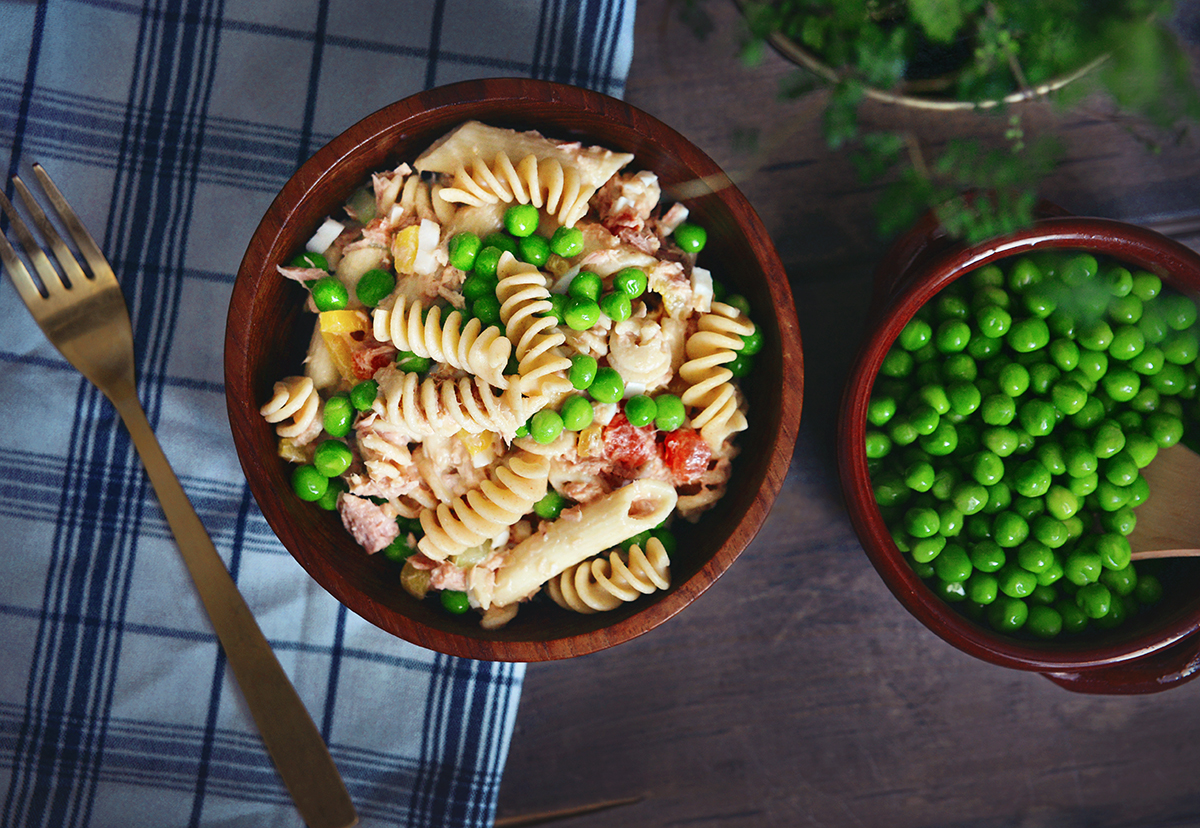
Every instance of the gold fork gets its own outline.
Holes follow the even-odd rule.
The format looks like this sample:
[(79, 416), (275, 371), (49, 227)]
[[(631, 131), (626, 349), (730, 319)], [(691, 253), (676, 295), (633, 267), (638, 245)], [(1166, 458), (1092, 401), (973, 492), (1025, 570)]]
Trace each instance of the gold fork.
[(32, 166), (50, 202), (90, 269), (87, 275), (27, 187), (15, 176), (12, 184), (60, 266), (65, 282), (4, 194), (0, 192), (0, 204), (42, 284), (41, 290), (4, 235), (0, 233), (0, 259), (27, 307), (51, 344), (113, 403), (129, 431), (214, 628), (267, 749), (304, 821), (311, 828), (348, 828), (358, 822), (355, 810), (323, 739), (250, 612), (155, 438), (136, 393), (132, 332), (127, 307), (111, 267), (80, 220), (41, 166)]

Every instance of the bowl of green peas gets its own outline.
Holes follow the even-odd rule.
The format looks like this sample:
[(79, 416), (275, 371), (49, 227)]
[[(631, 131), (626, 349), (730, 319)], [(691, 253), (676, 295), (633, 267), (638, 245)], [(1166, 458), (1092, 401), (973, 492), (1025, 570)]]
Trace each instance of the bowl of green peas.
[[(283, 546), (320, 585), (356, 614), (404, 640), (450, 655), (486, 660), (530, 662), (566, 658), (602, 650), (649, 632), (687, 607), (733, 563), (764, 522), (788, 468), (797, 433), (804, 381), (799, 329), (785, 271), (757, 214), (735, 186), (708, 186), (727, 179), (713, 161), (679, 133), (620, 100), (585, 89), (530, 79), (488, 78), (425, 90), (370, 114), (325, 145), (285, 183), (250, 240), (235, 283), (228, 316), (225, 352), (226, 397), (235, 446), (255, 500)], [(670, 529), (678, 553), (671, 558), (669, 587), (601, 613), (568, 611), (541, 594), (502, 626), (484, 627), (477, 612), (452, 612), (432, 591), (425, 601), (405, 591), (405, 569), (384, 551), (367, 555), (336, 513), (305, 500), (290, 463), (281, 456), (283, 442), (261, 412), (279, 378), (299, 374), (314, 327), (306, 293), (277, 272), (374, 173), (411, 161), (448, 133), (469, 121), (512, 130), (535, 130), (554, 138), (631, 154), (630, 169), (654, 172), (667, 200), (686, 203), (690, 223), (700, 228), (705, 268), (751, 309), (761, 338), (752, 373), (742, 381), (747, 421), (725, 495), (695, 523), (679, 519)], [(518, 209), (505, 214), (505, 226), (523, 260), (533, 262), (533, 251), (522, 246), (540, 241), (559, 258), (573, 255), (579, 239), (532, 233), (537, 223)], [(579, 331), (594, 323), (597, 311), (616, 319), (629, 312), (618, 293), (641, 293), (646, 283), (624, 285), (592, 302), (591, 317), (568, 318), (571, 297), (582, 295), (587, 277), (572, 283), (561, 323)], [(570, 382), (596, 399), (621, 400), (622, 388), (593, 358), (591, 366), (572, 360)], [(541, 444), (542, 431), (585, 428), (594, 408), (544, 412), (555, 417), (532, 418), (516, 432)], [(490, 263), (491, 286), (476, 296), (464, 280), (463, 294), (480, 320), (497, 311), (495, 260)], [(376, 398), (374, 387), (359, 402), (354, 389), (338, 404), (340, 433)], [(622, 409), (631, 433), (639, 417), (667, 418), (667, 400), (650, 415), (626, 402)], [(534, 507), (538, 517), (550, 521), (562, 507), (544, 498)], [(477, 248), (468, 280), (484, 275), (482, 261), (492, 247)], [(406, 361), (417, 356), (400, 353), (395, 362), (404, 372), (425, 370)]]
[(1162, 449), (1200, 437), (1200, 342), (1196, 298), (1200, 291), (1200, 255), (1159, 233), (1113, 220), (1070, 216), (1047, 204), (1044, 217), (1027, 229), (970, 248), (949, 239), (930, 216), (894, 244), (877, 272), (869, 327), (846, 384), (840, 420), (839, 468), (848, 512), (866, 553), (888, 587), (908, 611), (948, 643), (990, 663), (1044, 674), (1061, 685), (1080, 692), (1141, 693), (1162, 690), (1193, 678), (1200, 660), (1200, 565), (1185, 559), (1133, 560), (1130, 540), (1141, 504), (1154, 496), (1142, 472)]

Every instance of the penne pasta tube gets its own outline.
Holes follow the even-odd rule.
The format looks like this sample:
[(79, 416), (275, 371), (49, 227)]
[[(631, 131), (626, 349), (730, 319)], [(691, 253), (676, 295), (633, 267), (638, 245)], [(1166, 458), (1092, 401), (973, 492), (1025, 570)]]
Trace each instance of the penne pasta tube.
[(528, 598), (550, 579), (580, 562), (598, 554), (641, 532), (658, 526), (673, 511), (678, 495), (670, 484), (652, 479), (641, 479), (581, 507), (579, 519), (558, 519), (508, 551), (495, 577), (495, 590), (491, 597), (491, 605), (509, 605)]

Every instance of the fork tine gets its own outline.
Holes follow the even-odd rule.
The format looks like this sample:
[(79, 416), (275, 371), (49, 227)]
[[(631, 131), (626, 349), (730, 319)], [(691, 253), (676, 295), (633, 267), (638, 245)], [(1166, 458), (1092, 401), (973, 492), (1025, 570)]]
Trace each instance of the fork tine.
[(21, 179), (14, 176), (12, 181), (16, 190), (42, 236), (48, 244), (69, 282), (74, 285), (81, 284), (86, 277), (79, 264), (54, 227), (37, 201)]
[[(28, 270), (4, 235), (0, 234), (0, 260), (9, 274), (11, 280), (23, 300), (31, 309), (36, 306), (31, 303), (45, 300)], [(0, 198), (5, 198), (1, 192)]]
[(0, 207), (9, 218), (11, 226), (22, 246), (28, 259), (38, 274), (47, 293), (51, 295), (65, 290), (61, 278), (7, 197), (0, 193)]
[(108, 261), (83, 223), (41, 165), (34, 162), (33, 170), (55, 210), (67, 228), (95, 277), (104, 277), (115, 280), (115, 276)]

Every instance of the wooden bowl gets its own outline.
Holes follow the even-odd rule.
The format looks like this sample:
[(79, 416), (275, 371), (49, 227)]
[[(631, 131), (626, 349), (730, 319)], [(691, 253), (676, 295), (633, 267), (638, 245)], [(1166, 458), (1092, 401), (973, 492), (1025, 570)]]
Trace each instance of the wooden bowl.
[[(786, 474), (797, 434), (803, 387), (803, 363), (799, 327), (786, 275), (764, 227), (748, 202), (706, 155), (661, 122), (619, 100), (579, 88), (525, 79), (491, 79), (463, 82), (416, 94), (367, 116), (317, 152), (281, 189), (250, 241), (234, 287), (227, 321), (225, 363), (227, 403), (236, 448), (254, 497), (281, 542), (312, 577), (348, 608), (381, 628), (415, 644), (452, 655), (500, 661), (538, 661), (570, 657), (601, 650), (649, 631), (686, 607), (729, 567), (762, 525)], [(669, 589), (605, 614), (579, 615), (539, 601), (525, 606), (508, 626), (494, 632), (480, 629), (477, 615), (450, 616), (432, 601), (418, 602), (401, 590), (395, 567), (378, 555), (368, 557), (346, 532), (337, 516), (296, 499), (290, 492), (289, 466), (276, 455), (276, 434), (257, 412), (280, 377), (299, 372), (314, 319), (302, 309), (304, 290), (277, 275), (274, 266), (291, 258), (318, 227), (370, 173), (411, 159), (454, 126), (472, 119), (503, 127), (538, 130), (551, 137), (581, 140), (636, 155), (629, 168), (657, 172), (666, 195), (686, 191), (691, 216), (709, 232), (702, 263), (751, 302), (766, 343), (743, 387), (748, 397), (750, 427), (740, 435), (741, 453), (726, 497), (697, 523), (676, 525), (679, 548)]]
[(1190, 249), (1153, 231), (1108, 219), (1071, 217), (1049, 204), (1042, 212), (1051, 215), (1027, 229), (971, 248), (949, 242), (930, 216), (894, 245), (877, 272), (867, 334), (848, 377), (839, 420), (839, 467), (844, 497), (853, 524), (867, 554), (890, 590), (911, 613), (945, 641), (980, 659), (1007, 667), (1040, 672), (1061, 685), (1081, 692), (1134, 694), (1163, 690), (1194, 678), (1200, 663), (1200, 568), (1192, 561), (1176, 560), (1163, 573), (1164, 598), (1155, 606), (1114, 630), (1073, 639), (1038, 641), (1002, 635), (963, 616), (922, 582), (893, 542), (873, 496), (864, 444), (867, 407), (878, 368), (895, 338), (919, 308), (945, 286), (973, 270), (1003, 258), (1045, 249), (1078, 249), (1106, 255), (1130, 265), (1153, 272), (1178, 289), (1194, 295), (1200, 292), (1200, 257)]

